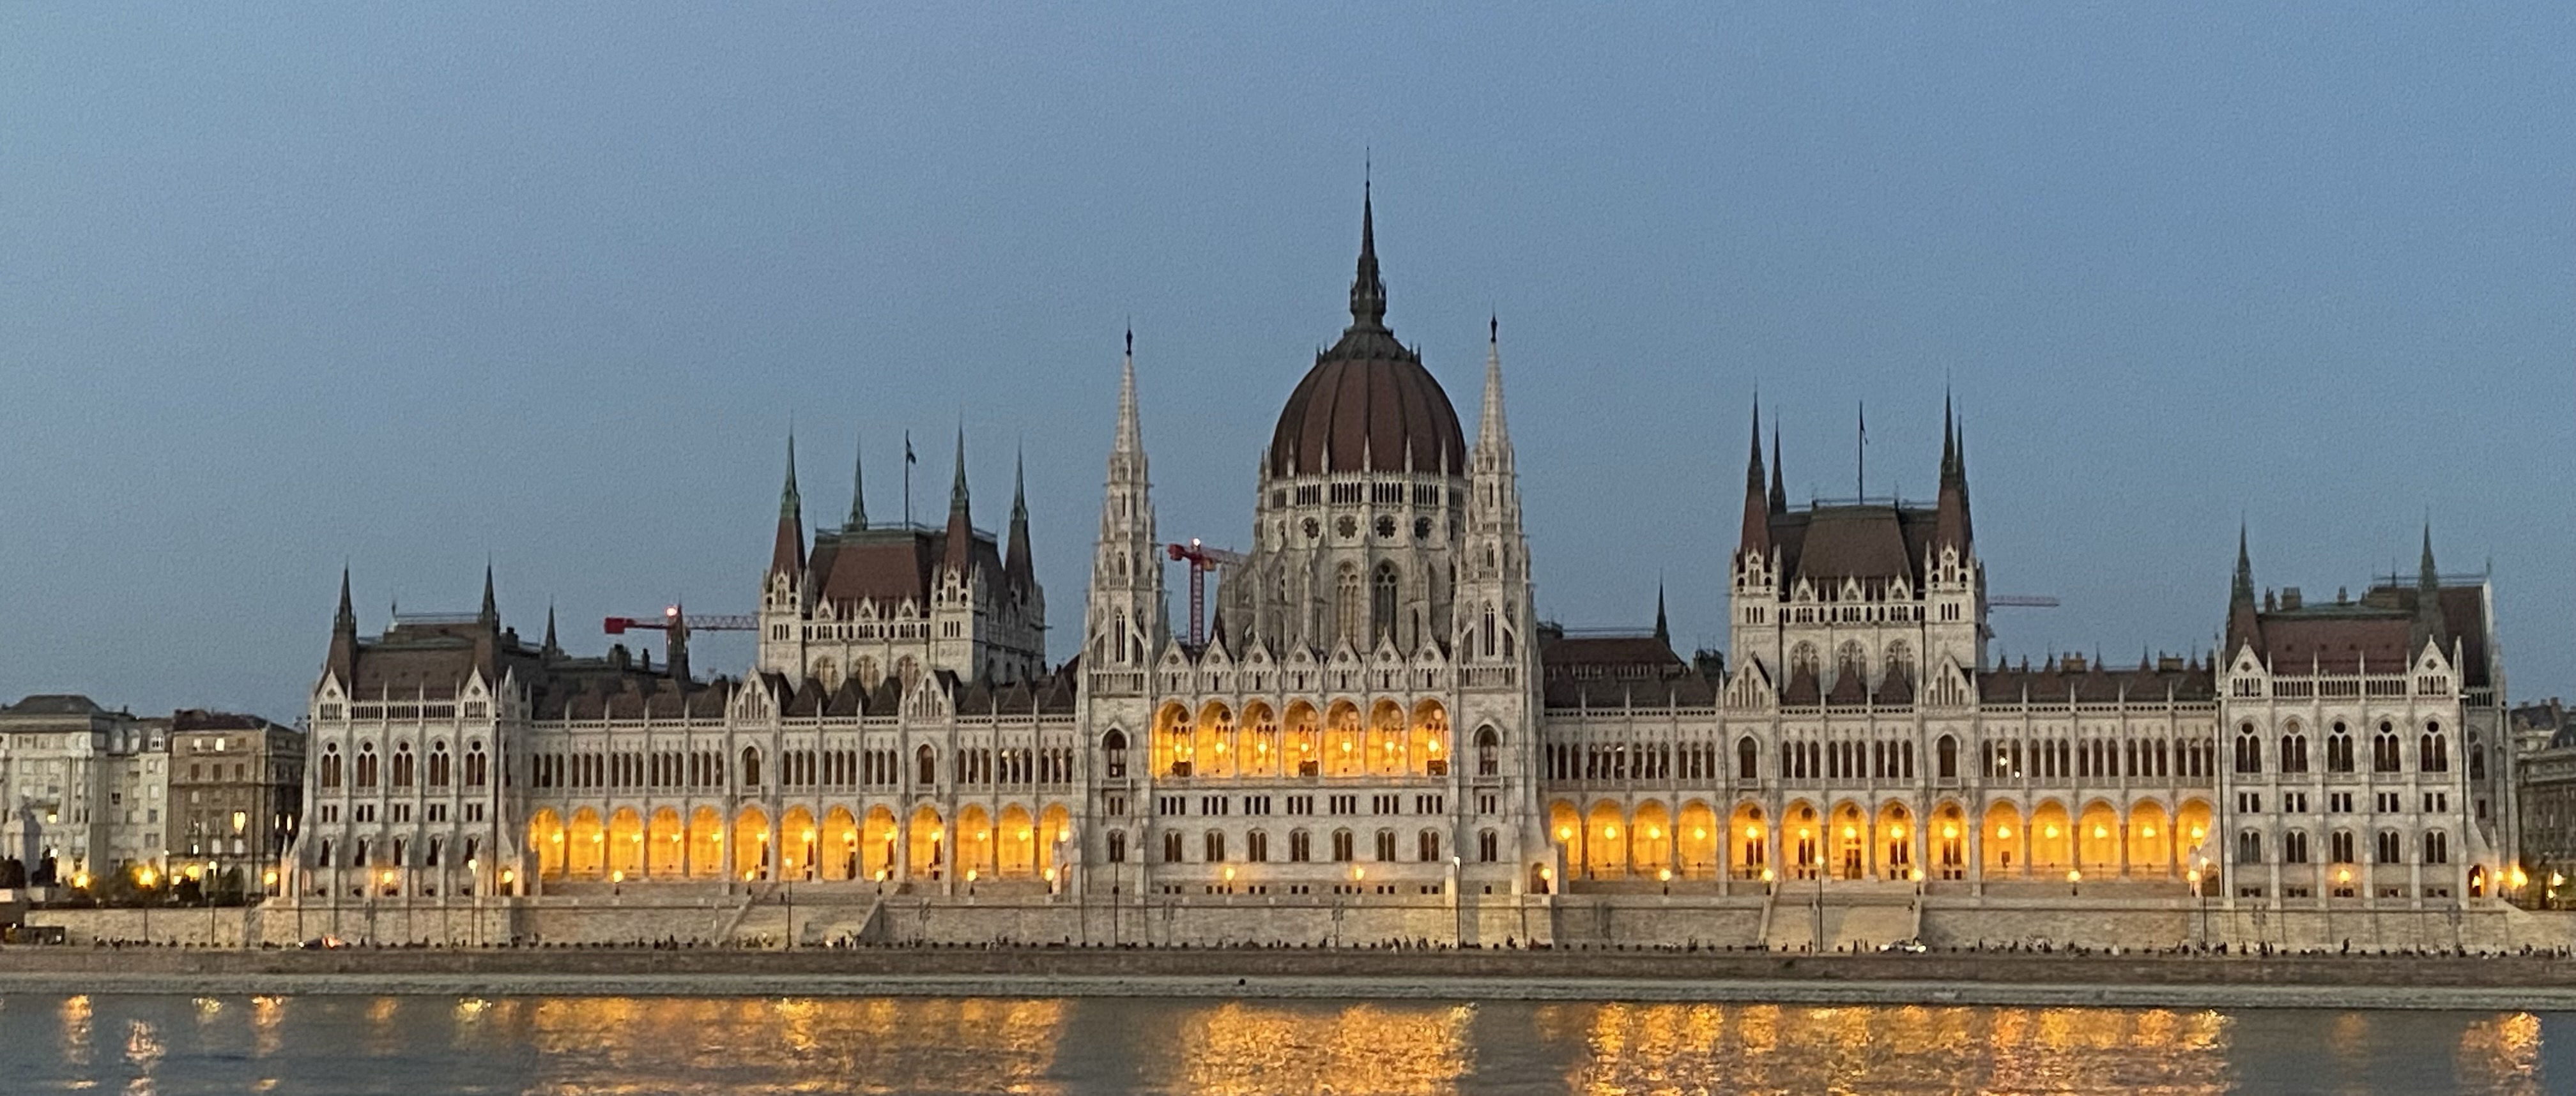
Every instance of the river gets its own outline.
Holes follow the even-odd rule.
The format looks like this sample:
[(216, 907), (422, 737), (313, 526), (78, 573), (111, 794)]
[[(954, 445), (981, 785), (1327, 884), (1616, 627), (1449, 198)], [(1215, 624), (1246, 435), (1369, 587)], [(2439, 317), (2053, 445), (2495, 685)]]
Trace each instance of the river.
[(400, 1094), (1025, 1093), (1893, 1093), (2576, 1093), (2576, 1014), (1942, 1007), (1112, 999), (552, 997), (0, 996), (0, 1089), (10, 1093)]

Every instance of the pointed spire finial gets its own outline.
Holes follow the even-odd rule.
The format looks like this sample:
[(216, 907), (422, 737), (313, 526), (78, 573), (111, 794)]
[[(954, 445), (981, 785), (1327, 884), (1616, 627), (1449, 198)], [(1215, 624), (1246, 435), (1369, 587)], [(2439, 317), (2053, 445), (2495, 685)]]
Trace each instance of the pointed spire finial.
[(348, 566), (344, 563), (339, 592), (339, 597), (334, 624), (335, 630), (354, 633), (356, 626), (351, 590), (350, 571)]
[(1654, 637), (1660, 642), (1668, 644), (1670, 637), (1666, 609), (1665, 584), (1659, 576)]
[(1772, 457), (1770, 467), (1770, 481), (1768, 491), (1768, 509), (1775, 514), (1782, 514), (1787, 512), (1780, 429), (1775, 416), (1772, 431)]
[(480, 610), (478, 616), (478, 621), (487, 626), (498, 625), (499, 618), (495, 593), (493, 564), (487, 559)]
[(1013, 521), (1024, 522), (1028, 514), (1025, 502), (1025, 454), (1023, 442), (1015, 454), (1014, 496), (1012, 509)]
[(864, 497), (864, 444), (862, 440), (854, 457), (853, 492), (851, 507), (846, 527), (851, 530), (864, 530), (869, 526)]
[(1373, 197), (1370, 185), (1364, 175), (1363, 236), (1355, 276), (1350, 293), (1354, 327), (1375, 329), (1382, 328), (1386, 309), (1386, 290), (1380, 276), (1374, 245), (1373, 214)]
[(1748, 491), (1759, 492), (1764, 488), (1765, 469), (1762, 456), (1762, 433), (1758, 394), (1758, 389), (1752, 404), (1752, 427), (1749, 447), (1748, 476)]
[(2439, 576), (2436, 568), (2430, 532), (2429, 516), (2423, 524), (2422, 547), (2419, 568), (2419, 584), (2424, 590), (2437, 589), (2439, 585)]
[(951, 504), (953, 512), (967, 510), (969, 503), (969, 494), (966, 467), (966, 453), (962, 420), (957, 429)]
[(791, 427), (787, 440), (787, 454), (786, 469), (781, 498), (780, 513), (782, 520), (796, 520), (801, 527), (801, 499), (798, 488), (797, 479), (795, 438)]
[(2254, 590), (2251, 567), (2247, 523), (2240, 518), (2239, 551), (2231, 597), (2235, 600), (2250, 603), (2254, 596)]
[(558, 640), (556, 610), (555, 604), (550, 600), (548, 606), (545, 632), (541, 650), (545, 653), (552, 654), (560, 651)]

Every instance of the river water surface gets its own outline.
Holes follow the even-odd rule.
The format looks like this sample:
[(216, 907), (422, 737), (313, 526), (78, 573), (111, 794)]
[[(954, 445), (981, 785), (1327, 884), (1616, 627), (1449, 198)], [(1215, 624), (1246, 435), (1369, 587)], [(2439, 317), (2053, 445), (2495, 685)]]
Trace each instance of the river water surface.
[(0, 1090), (9, 1093), (543, 1094), (886, 1093), (1784, 1093), (2576, 1093), (2576, 1016), (2570, 1014), (1541, 1003), (1226, 1001), (1157, 999), (217, 997), (12, 995), (0, 998)]

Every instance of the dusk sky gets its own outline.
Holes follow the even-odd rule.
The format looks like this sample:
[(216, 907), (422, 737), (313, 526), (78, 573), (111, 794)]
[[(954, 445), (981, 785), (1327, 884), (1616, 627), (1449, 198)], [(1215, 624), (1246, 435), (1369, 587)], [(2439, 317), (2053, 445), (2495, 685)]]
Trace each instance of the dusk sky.
[[(901, 515), (903, 435), (913, 436), (915, 513), (943, 514), (956, 428), (966, 427), (977, 523), (1001, 528), (1021, 447), (1056, 659), (1077, 646), (1124, 330), (1131, 324), (1162, 534), (1247, 547), (1255, 465), (1289, 390), (1344, 325), (1367, 160), (1394, 331), (1420, 349), (1472, 431), (1489, 314), (1498, 316), (1541, 614), (1574, 626), (1648, 626), (1664, 581), (1678, 646), (1720, 646), (1753, 393), (1783, 429), (1792, 498), (1853, 493), (1856, 408), (1868, 405), (1867, 491), (1932, 494), (1945, 386), (1963, 414), (1981, 554), (1996, 593), (2058, 596), (2061, 608), (1996, 611), (2004, 654), (2206, 652), (2221, 628), (2240, 517), (2250, 528), (2257, 582), (2323, 599), (2414, 561), (2427, 518), (2445, 572), (2492, 571), (2512, 699), (2576, 691), (2576, 5), (1474, 6), (686, 6), (554, 4), (0, 8), (0, 697), (75, 691), (143, 713), (206, 705), (295, 719), (318, 670), (344, 562), (367, 635), (404, 611), (472, 610), (489, 558), (506, 618), (533, 642), (552, 603), (572, 649), (599, 652), (603, 614), (750, 611), (767, 557), (791, 422), (809, 520), (838, 523), (862, 446), (871, 516)], [(752, 645), (736, 635), (698, 645), (699, 672), (741, 672)]]

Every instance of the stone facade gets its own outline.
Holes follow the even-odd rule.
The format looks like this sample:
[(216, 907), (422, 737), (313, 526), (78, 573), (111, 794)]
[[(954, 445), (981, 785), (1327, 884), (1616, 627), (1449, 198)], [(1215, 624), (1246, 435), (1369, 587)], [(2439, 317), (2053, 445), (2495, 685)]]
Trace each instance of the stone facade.
[(165, 855), (168, 721), (139, 718), (126, 711), (110, 711), (81, 695), (36, 695), (0, 708), (0, 795), (5, 795), (5, 817), (0, 817), (0, 858), (19, 860), (34, 884), (70, 884), (134, 865), (163, 866)]
[(1740, 541), (1726, 561), (1730, 642), (1685, 662), (1666, 631), (1574, 634), (1537, 621), (1497, 330), (1490, 330), (1480, 412), (1472, 440), (1417, 354), (1390, 330), (1367, 209), (1348, 326), (1292, 393), (1257, 471), (1245, 550), (1201, 553), (1223, 571), (1210, 630), (1172, 628), (1131, 341), (1122, 372), (1077, 659), (1048, 670), (1024, 504), (1016, 499), (1006, 542), (974, 529), (961, 443), (945, 526), (871, 525), (861, 498), (838, 528), (808, 529), (791, 449), (774, 548), (760, 582), (760, 652), (748, 677), (697, 682), (677, 644), (660, 670), (620, 648), (597, 660), (520, 642), (492, 605), (469, 617), (406, 617), (362, 641), (345, 594), (312, 710), (311, 814), (293, 857), (297, 902), (338, 911), (507, 902), (556, 932), (642, 901), (668, 905), (670, 932), (731, 939), (793, 901), (840, 927), (929, 940), (1300, 942), (1401, 937), (1837, 947), (1921, 934), (2120, 935), (2137, 944), (2383, 916), (2406, 940), (2490, 911), (2512, 886), (2519, 817), (2486, 580), (2422, 573), (2325, 606), (2255, 592), (2242, 549), (2222, 649), (2210, 659), (2145, 656), (2132, 668), (2077, 655), (2006, 666), (1987, 651), (1991, 597), (1975, 537), (1964, 436), (1947, 417), (1935, 500), (1819, 499), (1793, 508), (1754, 421)]
[(273, 875), (301, 819), (304, 781), (304, 734), (254, 716), (186, 709), (173, 715), (169, 737), (170, 856), (205, 873), (239, 872), (245, 892), (274, 885)]

